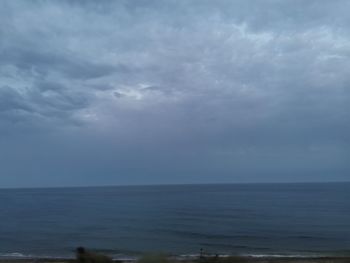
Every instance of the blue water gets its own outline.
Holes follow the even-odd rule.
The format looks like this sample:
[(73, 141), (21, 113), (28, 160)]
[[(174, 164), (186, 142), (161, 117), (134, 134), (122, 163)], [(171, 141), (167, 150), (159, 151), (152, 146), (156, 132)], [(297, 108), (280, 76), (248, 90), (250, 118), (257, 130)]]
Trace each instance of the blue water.
[(119, 257), (137, 255), (145, 251), (161, 251), (178, 255), (185, 254), (197, 254), (202, 247), (206, 253), (267, 255), (278, 254), (285, 255), (350, 254), (350, 183), (330, 183), (326, 184), (262, 184), (208, 185), (148, 186), (79, 188), (35, 189), (0, 189), (0, 256), (35, 256), (72, 257), (74, 248), (81, 245)]

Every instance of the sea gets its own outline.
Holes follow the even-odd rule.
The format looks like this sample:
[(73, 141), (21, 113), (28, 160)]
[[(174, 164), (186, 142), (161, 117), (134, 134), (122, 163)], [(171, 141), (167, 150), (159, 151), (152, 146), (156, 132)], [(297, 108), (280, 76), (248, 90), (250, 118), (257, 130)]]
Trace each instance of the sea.
[(197, 257), (201, 250), (208, 255), (246, 255), (258, 257), (267, 256), (285, 257), (294, 256), (306, 257), (321, 256), (350, 256), (350, 183), (295, 183), (293, 184), (228, 184), (133, 186), (66, 188), (16, 189), (0, 189), (0, 258), (73, 258), (75, 247), (82, 246), (92, 250), (110, 255), (117, 259), (134, 259), (145, 253), (161, 253), (181, 257)]

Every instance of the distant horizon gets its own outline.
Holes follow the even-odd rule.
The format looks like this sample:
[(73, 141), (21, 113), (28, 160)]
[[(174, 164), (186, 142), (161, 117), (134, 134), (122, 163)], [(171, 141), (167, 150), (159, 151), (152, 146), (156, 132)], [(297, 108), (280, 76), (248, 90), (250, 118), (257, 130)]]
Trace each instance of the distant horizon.
[(164, 186), (189, 186), (204, 185), (202, 186), (209, 185), (252, 185), (257, 184), (257, 185), (280, 184), (319, 184), (333, 184), (346, 183), (350, 183), (350, 179), (349, 181), (305, 181), (283, 182), (229, 182), (225, 183), (225, 182), (218, 183), (212, 182), (214, 183), (169, 183), (147, 184), (124, 184), (116, 185), (118, 184), (104, 185), (83, 185), (61, 186), (37, 186), (15, 187), (1, 187), (0, 185), (0, 190), (13, 189), (49, 189), (72, 188), (96, 188), (119, 187), (131, 187)]

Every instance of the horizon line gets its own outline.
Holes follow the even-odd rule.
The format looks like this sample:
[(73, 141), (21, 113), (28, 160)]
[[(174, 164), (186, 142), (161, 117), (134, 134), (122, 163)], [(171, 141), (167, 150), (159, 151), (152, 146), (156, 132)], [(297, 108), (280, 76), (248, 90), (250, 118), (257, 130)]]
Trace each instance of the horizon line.
[(96, 188), (119, 187), (140, 187), (163, 186), (184, 186), (207, 185), (252, 185), (257, 184), (261, 185), (272, 184), (325, 184), (346, 183), (350, 183), (350, 181), (298, 181), (292, 182), (287, 182), (220, 182), (198, 183), (165, 183), (143, 184), (123, 184), (101, 185), (83, 185), (61, 186), (40, 186), (6, 187), (0, 187), (0, 190), (19, 190), (24, 189), (22, 190), (29, 189), (54, 189), (75, 188)]

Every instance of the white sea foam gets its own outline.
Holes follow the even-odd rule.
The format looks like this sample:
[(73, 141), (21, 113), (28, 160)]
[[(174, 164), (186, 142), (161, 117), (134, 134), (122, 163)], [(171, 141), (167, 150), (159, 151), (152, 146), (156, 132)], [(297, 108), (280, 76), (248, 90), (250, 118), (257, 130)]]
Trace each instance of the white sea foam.
[(242, 254), (241, 256), (247, 257), (262, 258), (309, 258), (318, 257), (322, 257), (322, 255), (318, 254)]
[[(260, 254), (248, 253), (245, 253), (241, 254), (207, 254), (203, 256), (208, 257), (213, 257), (217, 256), (221, 258), (229, 257), (234, 256), (250, 257), (257, 258), (312, 258), (323, 257), (327, 256), (326, 254), (306, 253), (302, 254), (300, 253), (280, 254), (272, 254), (274, 253), (268, 254)], [(199, 257), (201, 255), (197, 254), (184, 254), (174, 257), (179, 260), (184, 259), (194, 259)]]
[(113, 255), (112, 258), (114, 260), (119, 260), (125, 262), (134, 262), (138, 260), (140, 258), (136, 256), (119, 255)]
[(29, 255), (25, 255), (21, 253), (17, 252), (13, 252), (9, 253), (0, 253), (0, 257), (3, 258), (27, 258), (32, 256)]
[[(252, 253), (252, 254), (247, 253), (245, 254), (207, 254), (203, 256), (208, 257), (213, 257), (217, 256), (223, 258), (233, 256), (239, 256), (257, 258), (313, 258), (324, 257), (328, 255), (312, 253), (300, 254), (302, 253), (280, 254), (256, 254)], [(17, 252), (12, 252), (8, 253), (0, 253), (0, 259), (72, 259), (72, 256), (55, 256), (39, 255), (35, 255), (25, 254)], [(134, 256), (122, 254), (115, 254), (111, 256), (115, 260), (119, 260), (125, 262), (135, 262), (141, 257), (137, 256)], [(201, 256), (198, 254), (182, 254), (178, 255), (173, 255), (172, 258), (180, 261), (184, 261), (196, 259)]]
[(4, 253), (0, 253), (0, 259), (70, 259), (74, 257), (64, 256), (60, 256), (42, 255), (25, 254), (18, 252), (6, 252)]

